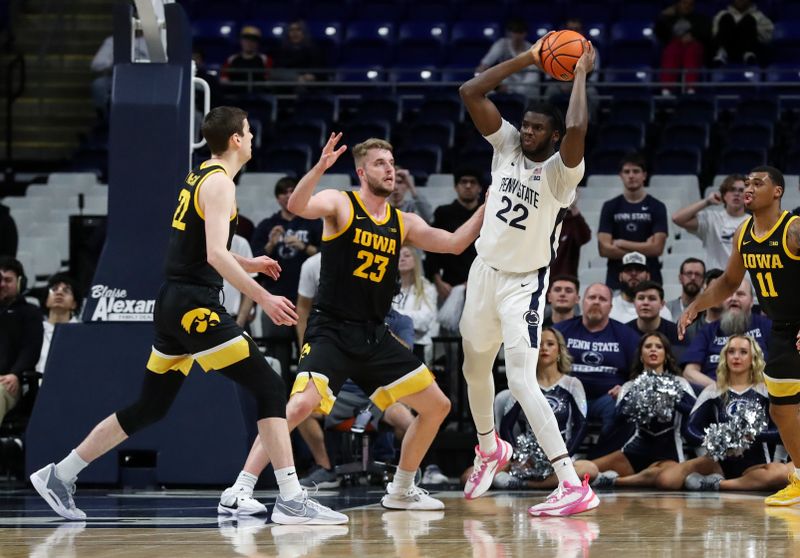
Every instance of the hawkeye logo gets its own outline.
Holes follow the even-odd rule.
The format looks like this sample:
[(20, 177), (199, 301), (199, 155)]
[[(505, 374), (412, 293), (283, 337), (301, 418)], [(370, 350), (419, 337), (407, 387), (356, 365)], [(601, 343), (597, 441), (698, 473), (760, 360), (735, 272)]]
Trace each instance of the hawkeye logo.
[(148, 299), (129, 299), (126, 289), (111, 288), (105, 285), (92, 285), (90, 292), (90, 298), (96, 301), (96, 305), (92, 313), (91, 321), (121, 321), (144, 322), (152, 321), (155, 301)]
[(206, 308), (197, 308), (184, 314), (181, 320), (181, 324), (184, 330), (188, 333), (205, 333), (209, 327), (213, 327), (219, 324), (220, 320), (218, 314)]
[(298, 361), (301, 360), (311, 352), (311, 348), (309, 343), (305, 343), (302, 348)]

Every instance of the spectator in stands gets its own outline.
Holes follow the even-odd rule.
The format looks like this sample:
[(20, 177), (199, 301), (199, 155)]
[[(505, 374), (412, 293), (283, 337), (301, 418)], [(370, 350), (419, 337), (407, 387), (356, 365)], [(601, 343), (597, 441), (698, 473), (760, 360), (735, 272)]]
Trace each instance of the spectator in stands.
[(593, 485), (600, 487), (640, 487), (653, 486), (657, 477), (664, 468), (684, 460), (683, 444), (680, 434), (685, 425), (696, 399), (689, 382), (682, 378), (667, 337), (657, 332), (651, 332), (641, 337), (630, 379), (622, 387), (616, 408), (617, 421), (625, 422), (629, 420), (623, 410), (632, 393), (633, 381), (646, 371), (674, 376), (680, 385), (681, 393), (672, 410), (672, 416), (667, 420), (655, 418), (645, 425), (635, 425), (635, 431), (621, 449), (593, 461), (602, 472)]
[[(735, 174), (726, 177), (720, 185), (718, 192), (712, 192), (704, 199), (689, 205), (674, 213), (672, 217), (673, 222), (701, 239), (706, 250), (705, 264), (710, 268), (725, 268), (731, 253), (733, 237), (738, 227), (746, 218), (743, 198), (745, 176)], [(710, 207), (722, 205), (723, 210), (709, 209)]]
[[(622, 259), (622, 268), (619, 274), (620, 291), (612, 300), (611, 318), (626, 324), (637, 318), (637, 311), (634, 303), (636, 288), (643, 281), (650, 281), (650, 274), (647, 267), (645, 256), (638, 252), (628, 252)], [(668, 309), (662, 305), (659, 309), (659, 315), (666, 320), (671, 320), (672, 316)]]
[(0, 256), (16, 257), (18, 246), (18, 234), (16, 224), (12, 216), (8, 207), (0, 203)]
[(650, 279), (663, 284), (658, 258), (663, 254), (668, 230), (668, 226), (665, 205), (645, 191), (644, 186), (647, 176), (645, 160), (641, 155), (634, 153), (625, 156), (620, 165), (620, 175), (623, 186), (623, 194), (603, 203), (597, 236), (600, 256), (608, 258), (608, 268), (606, 284), (613, 289), (621, 287), (619, 278), (622, 265), (622, 257), (629, 252), (639, 252), (646, 256)]
[(682, 290), (681, 295), (677, 298), (666, 303), (667, 307), (674, 319), (678, 319), (688, 305), (692, 303), (700, 293), (703, 287), (703, 283), (706, 269), (703, 261), (697, 258), (689, 257), (683, 261), (680, 267), (678, 279)]
[(67, 274), (57, 273), (49, 278), (47, 296), (45, 303), (47, 315), (43, 322), (43, 339), (39, 359), (35, 367), (36, 372), (44, 373), (50, 347), (56, 324), (69, 323), (79, 323), (75, 313), (80, 306), (80, 300), (75, 282)]
[(565, 214), (562, 223), (557, 252), (555, 257), (550, 266), (550, 275), (578, 275), (581, 247), (591, 240), (591, 230), (577, 206), (577, 198)]
[(688, 442), (693, 445), (702, 445), (708, 426), (729, 421), (738, 404), (743, 401), (755, 402), (762, 406), (768, 422), (766, 428), (757, 434), (751, 445), (742, 452), (731, 453), (718, 462), (705, 455), (680, 463), (665, 467), (656, 479), (656, 487), (665, 490), (679, 490), (684, 489), (706, 491), (728, 490), (739, 491), (773, 491), (785, 487), (794, 470), (792, 463), (771, 462), (773, 451), (780, 440), (778, 429), (770, 417), (768, 397), (763, 375), (766, 358), (752, 336), (736, 335), (730, 338), (722, 349), (722, 356), (716, 373), (717, 381), (700, 394), (689, 418), (685, 433)]
[(665, 336), (674, 350), (677, 357), (681, 356), (685, 343), (678, 338), (677, 325), (673, 322), (663, 318), (660, 314), (665, 305), (663, 287), (657, 283), (650, 281), (641, 281), (634, 289), (634, 302), (637, 317), (626, 324), (641, 335), (657, 332)]
[[(665, 85), (680, 82), (680, 71), (685, 69), (684, 80), (687, 93), (694, 93), (693, 85), (699, 80), (699, 70), (703, 67), (705, 53), (710, 45), (711, 27), (708, 17), (695, 11), (695, 0), (680, 0), (662, 10), (656, 21), (654, 29), (655, 34), (663, 46), (661, 57), (661, 83)], [(668, 87), (661, 92), (668, 95), (672, 92)]]
[[(615, 401), (621, 386), (628, 378), (640, 337), (628, 326), (610, 318), (612, 293), (609, 287), (598, 282), (589, 286), (584, 294), (581, 316), (555, 324), (554, 328), (562, 333), (573, 361), (572, 374), (583, 383), (588, 402), (588, 417), (602, 422), (601, 439), (610, 437), (615, 425)], [(599, 444), (599, 455), (618, 449)]]
[(303, 20), (295, 20), (288, 25), (280, 47), (275, 56), (275, 68), (281, 70), (275, 72), (275, 77), (294, 80), (301, 83), (311, 82), (320, 80), (324, 75), (312, 72), (321, 68), (325, 65), (319, 50), (314, 43)]
[[(515, 57), (531, 48), (532, 44), (527, 40), (528, 30), (528, 23), (521, 19), (513, 18), (506, 23), (506, 36), (496, 41), (490, 48), (475, 70), (480, 73), (495, 65)], [(539, 93), (536, 87), (539, 82), (539, 72), (532, 64), (531, 66), (510, 76), (504, 80), (498, 90), (502, 92), (514, 93), (528, 97), (538, 97)]]
[[(722, 306), (710, 308), (698, 315), (698, 318), (687, 328), (684, 336), (688, 346), (703, 327), (720, 319), (723, 310)], [(722, 269), (715, 268), (706, 271), (703, 284), (703, 290), (707, 289), (711, 283), (720, 277), (723, 273)]]
[[(292, 214), (288, 209), (288, 200), (297, 182), (293, 177), (283, 177), (276, 183), (274, 191), (280, 210), (260, 223), (254, 231), (251, 246), (254, 257), (266, 255), (277, 261), (281, 267), (281, 276), (276, 282), (266, 276), (260, 276), (261, 284), (274, 295), (284, 296), (290, 300), (296, 300), (301, 266), (304, 261), (318, 252), (321, 243), (322, 229), (322, 220), (309, 220)], [(262, 334), (270, 338), (276, 343), (270, 349), (280, 363), (285, 374), (289, 369), (292, 353), (292, 344), (295, 338), (294, 329), (290, 326), (277, 326), (268, 318), (262, 320)]]
[(717, 49), (713, 61), (714, 65), (721, 66), (729, 63), (741, 63), (754, 65), (764, 61), (765, 47), (773, 40), (774, 24), (764, 13), (760, 11), (752, 0), (733, 0), (728, 7), (719, 11), (714, 17), (712, 30), (714, 43)]
[(437, 319), (437, 296), (436, 289), (433, 284), (423, 277), (421, 257), (418, 251), (412, 247), (405, 246), (400, 250), (398, 266), (400, 278), (400, 290), (393, 300), (392, 307), (400, 313), (410, 317), (413, 321), (414, 332), (413, 343), (414, 351), (423, 362), (431, 363), (433, 354), (432, 336), (438, 335), (439, 325)]
[[(223, 302), (226, 309), (231, 316), (235, 317), (236, 323), (240, 327), (249, 331), (249, 323), (255, 318), (254, 305), (254, 301), (242, 293), (227, 281), (223, 277)], [(251, 260), (253, 256), (250, 244), (245, 238), (235, 233), (231, 243), (230, 252)], [(251, 274), (255, 279), (258, 274)]]
[[(106, 123), (108, 119), (114, 61), (114, 43), (113, 36), (107, 36), (94, 56), (90, 65), (91, 71), (96, 74), (91, 84), (92, 100), (100, 123)], [(133, 61), (145, 62), (149, 60), (149, 54), (146, 43), (141, 30), (136, 30), (133, 42)]]
[(266, 54), (260, 52), (260, 44), (262, 36), (261, 30), (257, 27), (252, 25), (245, 25), (240, 32), (240, 52), (230, 56), (223, 65), (221, 72), (221, 82), (226, 83), (248, 84), (266, 81), (269, 77), (269, 71), (273, 64), (272, 59)]
[[(387, 200), (389, 204), (404, 212), (417, 214), (427, 223), (431, 224), (433, 217), (433, 211), (430, 204), (424, 195), (420, 193), (416, 187), (413, 175), (406, 168), (396, 168), (395, 189), (389, 196)], [(409, 198), (407, 194), (411, 194)]]
[[(479, 207), (482, 190), (482, 185), (480, 181), (480, 173), (470, 170), (460, 170), (455, 175), (455, 185), (456, 199), (450, 204), (437, 207), (435, 211), (432, 226), (452, 232), (468, 220)], [(454, 287), (465, 285), (470, 267), (477, 254), (473, 243), (460, 255), (426, 253), (425, 265), (426, 274), (432, 281), (436, 287), (440, 303), (444, 302), (450, 297)], [(455, 295), (460, 297), (462, 308), (464, 294), (462, 288)]]
[[(572, 81), (563, 81), (551, 80), (545, 87), (544, 97), (546, 101), (561, 108), (563, 113), (566, 113), (572, 89)], [(597, 88), (589, 84), (598, 81), (599, 77), (600, 61), (600, 52), (595, 48), (595, 61), (593, 70), (587, 79), (586, 95), (587, 99), (587, 103), (590, 115), (590, 120), (595, 120), (599, 106), (599, 94)], [(582, 20), (577, 17), (570, 17), (565, 22), (561, 29), (568, 30), (572, 30), (585, 36)]]
[(748, 335), (754, 338), (766, 355), (771, 329), (771, 322), (766, 316), (751, 313), (754, 299), (751, 285), (746, 277), (740, 286), (724, 303), (720, 319), (701, 328), (684, 353), (680, 361), (684, 377), (697, 387), (704, 388), (713, 384), (716, 379), (716, 371), (720, 358), (720, 351), (731, 335)]
[(43, 333), (41, 314), (38, 308), (26, 301), (23, 293), (26, 283), (23, 265), (15, 259), (3, 256), (0, 260), (0, 424), (8, 412), (15, 406), (21, 395), (21, 375), (25, 372), (34, 371), (41, 352)]
[(580, 285), (577, 276), (571, 275), (557, 275), (550, 280), (550, 285), (547, 296), (548, 306), (545, 311), (545, 317), (543, 323), (543, 327), (548, 327), (565, 321), (574, 318), (577, 314), (576, 310), (580, 301), (579, 293)]

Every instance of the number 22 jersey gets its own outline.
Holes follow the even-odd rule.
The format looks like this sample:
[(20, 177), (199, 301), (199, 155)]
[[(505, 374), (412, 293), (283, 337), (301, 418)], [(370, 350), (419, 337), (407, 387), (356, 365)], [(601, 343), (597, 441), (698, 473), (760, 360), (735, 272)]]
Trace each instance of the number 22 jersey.
[(575, 190), (584, 173), (584, 161), (574, 168), (566, 167), (558, 151), (545, 161), (535, 162), (524, 156), (520, 142), (520, 131), (503, 119), (500, 130), (484, 138), (494, 147), (492, 166), (492, 182), (489, 189), (484, 220), (476, 246), (477, 253), (486, 264), (500, 271), (516, 273), (526, 273), (548, 266), (555, 256), (563, 217), (575, 198)]

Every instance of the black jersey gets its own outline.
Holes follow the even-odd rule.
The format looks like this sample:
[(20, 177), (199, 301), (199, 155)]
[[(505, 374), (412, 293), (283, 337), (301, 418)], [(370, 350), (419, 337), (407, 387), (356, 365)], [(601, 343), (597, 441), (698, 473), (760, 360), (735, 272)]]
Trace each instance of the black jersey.
[[(173, 215), (171, 233), (168, 247), (165, 271), (167, 279), (222, 288), (223, 283), (222, 276), (207, 262), (206, 239), (204, 216), (200, 208), (198, 198), (199, 190), (206, 179), (213, 174), (226, 172), (222, 165), (206, 161), (189, 173), (179, 192), (177, 206)], [(227, 244), (229, 250), (237, 226), (238, 211), (231, 217)]]
[(383, 322), (390, 308), (396, 288), (399, 254), (403, 236), (403, 221), (399, 211), (386, 203), (386, 215), (382, 222), (376, 221), (368, 212), (356, 192), (346, 192), (352, 208), (349, 221), (342, 231), (322, 239), (320, 280), (315, 307), (322, 311), (344, 320), (367, 322)]
[(748, 270), (761, 307), (768, 317), (774, 321), (785, 322), (797, 322), (800, 318), (800, 298), (795, 291), (800, 273), (800, 257), (791, 254), (788, 249), (786, 237), (789, 225), (798, 216), (792, 216), (788, 211), (784, 211), (775, 225), (764, 237), (757, 237), (753, 232), (753, 217), (744, 222), (738, 241), (738, 247), (743, 259), (744, 267)]

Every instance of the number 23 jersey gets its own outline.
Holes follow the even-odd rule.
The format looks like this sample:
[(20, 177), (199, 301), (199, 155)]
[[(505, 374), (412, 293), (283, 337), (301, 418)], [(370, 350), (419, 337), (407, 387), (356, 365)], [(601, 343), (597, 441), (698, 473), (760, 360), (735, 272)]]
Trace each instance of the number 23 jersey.
[(584, 161), (574, 168), (566, 167), (558, 151), (545, 161), (534, 162), (524, 156), (520, 142), (520, 131), (503, 119), (500, 130), (484, 138), (494, 147), (492, 166), (492, 182), (489, 189), (484, 220), (476, 246), (477, 253), (487, 265), (501, 271), (517, 273), (525, 273), (548, 266), (556, 253), (562, 220), (575, 197), (575, 190), (584, 173)]

